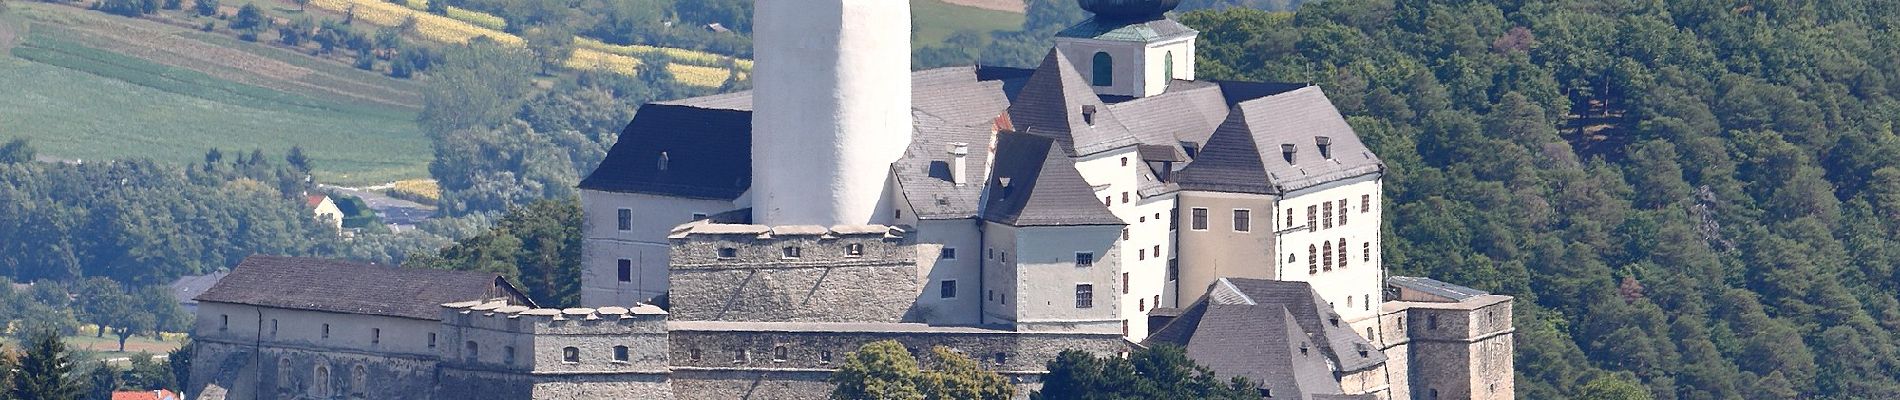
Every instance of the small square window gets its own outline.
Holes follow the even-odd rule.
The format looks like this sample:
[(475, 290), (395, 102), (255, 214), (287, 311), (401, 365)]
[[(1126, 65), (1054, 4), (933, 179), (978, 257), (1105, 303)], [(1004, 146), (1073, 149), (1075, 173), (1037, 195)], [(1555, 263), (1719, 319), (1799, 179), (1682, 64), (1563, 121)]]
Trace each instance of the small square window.
[(789, 358), (789, 351), (785, 346), (779, 345), (774, 348), (773, 353), (773, 362), (786, 362)]
[(945, 280), (940, 283), (940, 298), (947, 299), (953, 299), (957, 297), (957, 280)]
[(940, 250), (940, 259), (945, 260), (953, 260), (957, 259), (957, 253), (956, 248), (950, 247), (945, 247)]
[(795, 246), (790, 246), (782, 248), (782, 257), (788, 259), (793, 259), (800, 258), (802, 253), (800, 248)]
[(623, 208), (617, 210), (617, 227), (619, 231), (630, 231), (632, 228), (632, 210)]
[(862, 257), (864, 253), (864, 245), (859, 243), (846, 244), (846, 249), (845, 253), (846, 257)]
[(1251, 232), (1251, 211), (1244, 209), (1235, 209), (1233, 212), (1233, 228), (1235, 232)]
[(697, 362), (701, 361), (702, 357), (702, 353), (700, 349), (694, 348), (689, 350), (689, 360), (693, 362)]
[(1075, 265), (1078, 267), (1088, 267), (1093, 265), (1094, 261), (1094, 254), (1091, 252), (1077, 252), (1075, 255)]
[(626, 346), (614, 346), (614, 361), (624, 363), (630, 360), (629, 348)]
[(833, 360), (833, 353), (829, 350), (824, 350), (820, 352), (820, 364), (830, 364)]
[(729, 247), (725, 247), (723, 248), (719, 248), (717, 254), (719, 258), (726, 259), (732, 259), (738, 257), (738, 249)]

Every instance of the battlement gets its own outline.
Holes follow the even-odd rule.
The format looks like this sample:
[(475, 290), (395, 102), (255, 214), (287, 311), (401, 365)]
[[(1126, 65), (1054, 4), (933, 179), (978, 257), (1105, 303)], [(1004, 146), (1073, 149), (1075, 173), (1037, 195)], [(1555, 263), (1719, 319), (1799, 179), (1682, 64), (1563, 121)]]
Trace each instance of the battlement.
[(915, 263), (917, 254), (912, 248), (914, 244), (907, 228), (878, 225), (849, 225), (828, 227), (812, 225), (803, 225), (770, 227), (761, 225), (720, 224), (698, 221), (676, 227), (668, 237), (672, 243), (671, 269), (739, 269), (859, 266)]
[(631, 307), (571, 308), (564, 309), (532, 308), (491, 301), (470, 301), (443, 304), (443, 324), (450, 328), (478, 329), (502, 333), (535, 335), (540, 334), (560, 335), (565, 334), (631, 334), (656, 332), (664, 332), (663, 325), (668, 313), (655, 305), (641, 304)]
[(826, 227), (813, 225), (777, 226), (722, 224), (700, 221), (676, 227), (671, 235), (670, 298), (672, 318), (677, 321), (804, 322), (925, 322), (928, 312), (917, 307), (929, 261), (920, 263), (921, 255), (907, 228), (881, 225), (847, 225)]

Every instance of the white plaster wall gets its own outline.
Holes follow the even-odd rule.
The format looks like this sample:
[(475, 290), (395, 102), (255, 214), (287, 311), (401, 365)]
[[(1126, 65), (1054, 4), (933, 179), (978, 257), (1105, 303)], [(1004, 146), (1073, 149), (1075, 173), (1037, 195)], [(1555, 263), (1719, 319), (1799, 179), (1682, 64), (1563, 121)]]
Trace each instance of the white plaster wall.
[[(583, 235), (582, 305), (592, 307), (629, 305), (665, 293), (668, 287), (668, 256), (671, 249), (666, 237), (672, 228), (692, 220), (693, 214), (715, 214), (737, 208), (732, 202), (721, 200), (695, 199), (591, 190), (582, 190), (581, 197), (584, 212), (582, 229)], [(618, 262), (621, 258), (632, 261), (633, 271), (632, 282), (620, 282), (618, 278)], [(632, 230), (622, 231), (618, 229), (618, 209), (631, 209), (633, 217)]]
[[(241, 343), (260, 342), (267, 345), (331, 349), (374, 353), (392, 356), (434, 357), (436, 349), (428, 347), (428, 334), (440, 332), (439, 322), (405, 318), (283, 309), (224, 303), (202, 302), (195, 323), (194, 336)], [(330, 324), (330, 336), (326, 339), (322, 333), (324, 324)], [(275, 334), (270, 330), (273, 319), (277, 322)], [(229, 316), (229, 326), (222, 326), (224, 316)], [(373, 329), (380, 329), (380, 339), (376, 336)]]
[[(1018, 273), (1013, 301), (1020, 304), (1016, 321), (1020, 331), (1121, 332), (1122, 311), (1119, 302), (1121, 262), (1119, 251), (1120, 226), (1068, 226), (1064, 227), (1017, 227), (1015, 252), (1009, 261), (1015, 264)], [(1078, 284), (1093, 284), (1093, 303), (1091, 308), (1076, 308), (1076, 288)], [(1075, 264), (1077, 252), (1092, 252), (1096, 257), (1091, 266), (1079, 267)]]
[[(1126, 293), (1118, 290), (1114, 294), (1120, 298), (1120, 318), (1128, 323), (1129, 340), (1141, 341), (1148, 331), (1146, 311), (1155, 308), (1168, 286), (1166, 276), (1168, 261), (1175, 251), (1168, 219), (1172, 217), (1176, 195), (1170, 194), (1143, 199), (1138, 192), (1141, 181), (1154, 179), (1139, 169), (1140, 158), (1134, 146), (1082, 157), (1077, 159), (1077, 168), (1089, 184), (1104, 188), (1097, 191), (1095, 197), (1107, 200), (1110, 211), (1127, 224), (1128, 235), (1126, 241), (1116, 236), (1118, 255), (1123, 272), (1129, 275)], [(1121, 277), (1117, 276), (1117, 287), (1121, 286)]]
[[(929, 249), (920, 258), (933, 257), (941, 254), (941, 248), (948, 247), (956, 249), (956, 259), (937, 259), (928, 272), (927, 281), (919, 303), (936, 310), (928, 319), (932, 324), (946, 325), (974, 325), (982, 323), (982, 308), (984, 296), (984, 278), (982, 273), (981, 238), (978, 228), (978, 221), (974, 219), (925, 220), (916, 225), (920, 252)], [(946, 280), (956, 280), (956, 297), (947, 299), (941, 297), (941, 285)]]
[(832, 0), (820, 1), (762, 0), (755, 5), (755, 42), (757, 66), (754, 71), (753, 196), (755, 222), (767, 225), (794, 225), (889, 224), (887, 186), (889, 165), (901, 157), (912, 133), (910, 81), (910, 12), (908, 3), (888, 0)]
[(1144, 82), (1147, 74), (1141, 72), (1148, 69), (1145, 44), (1137, 42), (1121, 42), (1059, 37), (1055, 39), (1056, 49), (1064, 54), (1081, 76), (1084, 82), (1092, 85), (1094, 81), (1094, 55), (1099, 52), (1108, 53), (1115, 65), (1113, 70), (1115, 77), (1111, 86), (1092, 86), (1097, 94), (1108, 95), (1133, 96), (1143, 96), (1142, 90), (1148, 85)]
[[(1293, 210), (1293, 228), (1305, 228), (1307, 206), (1320, 205), (1320, 229), (1310, 232), (1306, 229), (1290, 229), (1278, 237), (1279, 261), (1285, 263), (1279, 268), (1281, 280), (1310, 282), (1324, 299), (1332, 303), (1337, 311), (1363, 335), (1365, 327), (1376, 327), (1377, 305), (1379, 301), (1384, 275), (1380, 256), (1381, 198), (1382, 182), (1379, 175), (1373, 174), (1334, 182), (1288, 193), (1278, 204), (1276, 226), (1285, 228), (1287, 210)], [(1322, 260), (1318, 274), (1308, 274), (1308, 245), (1321, 245), (1320, 256), (1325, 257), (1323, 241), (1337, 242), (1341, 237), (1347, 241), (1349, 262), (1347, 267), (1327, 271)], [(1339, 199), (1347, 201), (1350, 214), (1346, 225), (1337, 225), (1336, 203)], [(1326, 229), (1324, 208), (1327, 204), (1335, 206), (1334, 225)], [(1371, 196), (1371, 209), (1361, 210), (1361, 196)], [(1369, 263), (1363, 251), (1365, 243), (1371, 243), (1372, 254)]]
[(1016, 262), (1017, 228), (993, 222), (983, 222), (983, 248), (976, 256), (981, 257), (984, 295), (983, 308), (985, 324), (1013, 325), (1018, 319), (1018, 310), (1022, 303), (1015, 299), (1018, 292), (1018, 270)]
[(1157, 95), (1165, 92), (1169, 83), (1167, 72), (1167, 58), (1171, 53), (1173, 57), (1174, 80), (1195, 80), (1195, 36), (1190, 36), (1171, 40), (1152, 43), (1145, 48), (1146, 67), (1143, 80), (1143, 96)]

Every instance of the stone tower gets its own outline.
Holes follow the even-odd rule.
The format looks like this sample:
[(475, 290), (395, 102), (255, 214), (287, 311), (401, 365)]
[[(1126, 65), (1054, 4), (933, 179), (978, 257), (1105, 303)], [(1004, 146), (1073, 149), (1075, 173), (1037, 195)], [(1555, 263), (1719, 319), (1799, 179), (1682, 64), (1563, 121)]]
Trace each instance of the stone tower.
[(890, 164), (902, 156), (912, 133), (909, 50), (910, 14), (908, 2), (885, 0), (759, 0), (755, 6), (755, 53), (752, 164), (753, 184), (750, 190), (754, 223), (766, 225), (821, 225), (888, 224)]

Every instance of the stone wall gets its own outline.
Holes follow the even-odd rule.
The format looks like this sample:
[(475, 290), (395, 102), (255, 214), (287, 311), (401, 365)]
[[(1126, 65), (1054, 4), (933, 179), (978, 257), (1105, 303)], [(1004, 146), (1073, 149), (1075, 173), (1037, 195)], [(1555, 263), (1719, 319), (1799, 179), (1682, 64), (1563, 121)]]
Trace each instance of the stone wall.
[(226, 390), (225, 399), (262, 399), (295, 398), (311, 399), (388, 398), (429, 399), (436, 386), (435, 374), (437, 363), (433, 359), (350, 351), (332, 348), (292, 347), (264, 344), (226, 342), (215, 339), (198, 339), (195, 343), (194, 366), (192, 371), (193, 393), (203, 393), (204, 385), (215, 385)]
[[(766, 228), (762, 226), (694, 224), (675, 234), (671, 268), (672, 290), (669, 296), (673, 320), (708, 321), (828, 322), (921, 322), (930, 312), (916, 305), (923, 288), (916, 247), (899, 229), (876, 226), (827, 228), (808, 226)], [(787, 256), (787, 248), (796, 249), (796, 256)]]
[(1442, 399), (1515, 399), (1514, 381), (1512, 301), (1509, 296), (1483, 295), (1452, 303), (1394, 302), (1394, 306), (1404, 309), (1406, 341), (1401, 347), (1409, 359), (1409, 389), (1413, 398), (1431, 398), (1434, 392)]
[(800, 399), (823, 399), (833, 386), (823, 381), (848, 353), (870, 342), (894, 339), (908, 347), (925, 365), (935, 362), (930, 350), (938, 345), (960, 351), (990, 370), (1007, 375), (1024, 388), (1033, 390), (1040, 374), (1046, 372), (1046, 364), (1064, 350), (1080, 350), (1102, 355), (1118, 354), (1128, 349), (1119, 334), (1028, 333), (975, 328), (932, 327), (915, 324), (847, 324), (678, 322), (670, 323), (675, 393), (681, 398)]

